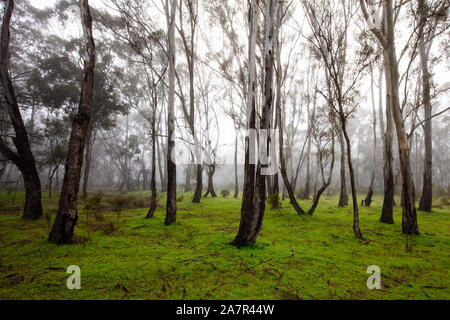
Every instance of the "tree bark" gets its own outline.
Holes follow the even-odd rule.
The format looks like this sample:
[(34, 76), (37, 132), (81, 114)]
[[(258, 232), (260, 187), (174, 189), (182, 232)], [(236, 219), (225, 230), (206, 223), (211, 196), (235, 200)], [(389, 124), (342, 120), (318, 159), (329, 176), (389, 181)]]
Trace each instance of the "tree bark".
[(389, 67), (388, 71), (390, 74), (392, 99), (393, 115), (397, 136), (399, 152), (400, 168), (402, 175), (402, 191), (404, 199), (404, 204), (402, 212), (402, 232), (406, 234), (419, 234), (415, 204), (415, 195), (413, 178), (411, 169), (409, 151), (405, 129), (399, 101), (398, 82), (398, 66), (395, 52), (394, 31), (393, 12), (393, 4), (392, 0), (387, 0), (386, 12), (387, 30), (386, 52), (389, 63)]
[(208, 165), (209, 169), (207, 170), (208, 178), (208, 187), (204, 197), (207, 197), (210, 193), (212, 197), (216, 199), (217, 195), (215, 192), (213, 182), (213, 177), (215, 170), (215, 165)]
[(36, 167), (35, 159), (32, 152), (27, 132), (19, 108), (15, 91), (9, 73), (9, 56), (10, 30), (10, 22), (14, 6), (14, 0), (7, 0), (5, 7), (1, 31), (0, 48), (0, 79), (4, 98), (10, 120), (15, 132), (15, 136), (13, 142), (17, 151), (13, 151), (4, 140), (0, 137), (0, 152), (8, 159), (15, 164), (23, 176), (25, 189), (25, 204), (22, 218), (33, 220), (39, 219), (42, 215), (41, 190), (41, 185), (39, 176)]
[[(384, 158), (383, 176), (384, 180), (384, 194), (382, 210), (380, 218), (380, 222), (390, 224), (394, 223), (393, 217), (394, 195), (395, 187), (393, 169), (394, 169), (393, 144), (393, 133), (394, 127), (392, 111), (392, 106), (390, 90), (390, 74), (387, 72), (388, 64), (384, 57), (384, 69), (386, 85), (386, 132), (384, 133), (384, 150), (383, 154)], [(380, 122), (383, 118), (380, 114)], [(380, 110), (381, 108), (381, 98), (380, 100)], [(380, 83), (381, 85), (381, 78)]]
[(356, 237), (362, 240), (365, 240), (360, 230), (359, 225), (359, 214), (356, 190), (355, 178), (353, 166), (352, 162), (351, 149), (350, 140), (347, 133), (345, 120), (341, 114), (341, 119), (342, 129), (346, 143), (347, 149), (347, 160), (349, 169), (351, 189), (352, 194), (353, 214), (353, 230)]
[(237, 198), (239, 194), (239, 190), (238, 175), (238, 167), (237, 160), (238, 142), (238, 135), (236, 131), (235, 143), (234, 160), (234, 169), (235, 179), (234, 194), (234, 198)]
[(375, 106), (374, 85), (373, 70), (371, 67), (370, 71), (371, 81), (371, 87), (372, 109), (372, 114), (373, 138), (373, 153), (371, 178), (369, 187), (368, 192), (365, 199), (364, 200), (364, 205), (366, 206), (370, 206), (372, 201), (372, 198), (374, 190), (375, 171), (376, 165), (376, 148), (377, 144), (376, 131), (376, 113)]
[(56, 243), (71, 243), (73, 240), (73, 231), (78, 219), (77, 208), (77, 203), (85, 143), (89, 124), (91, 116), (93, 92), (95, 57), (95, 46), (92, 31), (92, 22), (88, 0), (80, 0), (80, 7), (84, 38), (85, 42), (85, 58), (82, 81), (80, 102), (77, 113), (73, 119), (71, 132), (68, 149), (68, 153), (65, 166), (65, 171), (57, 215), (49, 236), (50, 241)]
[[(419, 47), (419, 49), (422, 79), (422, 94), (424, 109), (424, 146), (425, 144), (424, 153), (423, 186), (422, 195), (419, 204), (419, 210), (430, 212), (432, 205), (432, 118), (432, 109), (430, 89), (431, 85), (430, 80), (431, 76), (428, 65), (428, 55), (429, 49), (427, 50), (423, 35)], [(424, 23), (426, 13), (425, 2), (424, 0), (418, 0), (418, 10), (421, 17), (421, 25), (426, 24)], [(426, 45), (430, 47), (431, 43)]]
[(197, 164), (196, 167), (196, 187), (193, 199), (194, 204), (195, 203), (200, 203), (200, 201), (202, 194), (203, 187), (202, 178), (203, 171), (202, 166), (201, 164)]
[(153, 101), (153, 105), (152, 128), (152, 153), (151, 176), (150, 186), (151, 190), (151, 196), (149, 209), (145, 218), (149, 218), (153, 217), (156, 210), (157, 203), (156, 195), (157, 197), (156, 190), (156, 118), (157, 102), (157, 98), (158, 97), (154, 96)]
[(92, 128), (90, 125), (90, 127), (87, 134), (86, 141), (85, 162), (84, 171), (84, 175), (82, 191), (82, 200), (86, 200), (88, 196), (88, 191), (89, 176), (91, 163), (92, 145), (92, 140), (91, 142), (92, 134)]
[(346, 175), (345, 162), (346, 158), (345, 143), (342, 131), (341, 129), (337, 129), (337, 135), (340, 145), (340, 154), (341, 152), (340, 161), (340, 194), (338, 206), (343, 207), (348, 205), (348, 197), (346, 185)]
[(175, 41), (174, 37), (175, 23), (175, 17), (178, 0), (171, 0), (170, 10), (168, 0), (166, 0), (166, 14), (168, 29), (168, 38), (169, 48), (168, 52), (169, 58), (169, 84), (168, 107), (168, 129), (167, 152), (167, 193), (166, 210), (165, 225), (170, 225), (176, 221), (176, 213), (177, 209), (176, 200), (176, 166), (172, 159), (172, 153), (175, 147), (175, 141), (173, 140), (174, 126), (174, 110), (175, 88)]
[[(261, 173), (261, 164), (259, 158), (255, 174), (255, 164), (250, 163), (250, 154), (251, 144), (255, 145), (255, 141), (250, 134), (245, 138), (245, 159), (244, 180), (243, 195), (241, 209), (241, 218), (238, 232), (231, 244), (237, 247), (246, 246), (254, 243), (261, 229), (262, 225), (265, 207), (265, 178)], [(256, 76), (256, 42), (258, 23), (258, 0), (252, 0), (249, 13), (249, 62), (248, 73), (249, 77), (248, 86), (247, 117), (247, 128), (251, 130), (256, 128), (256, 89), (257, 85)], [(268, 125), (266, 116), (270, 110), (272, 99), (273, 54), (273, 33), (274, 1), (270, 0), (266, 2), (266, 28), (265, 75), (264, 104), (260, 127), (265, 129)], [(272, 41), (266, 42), (271, 35)]]

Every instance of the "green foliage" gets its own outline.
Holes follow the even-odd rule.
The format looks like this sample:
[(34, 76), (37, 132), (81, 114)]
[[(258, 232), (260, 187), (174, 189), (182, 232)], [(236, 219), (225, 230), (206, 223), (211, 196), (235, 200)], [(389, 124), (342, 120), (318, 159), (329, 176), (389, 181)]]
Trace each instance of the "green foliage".
[(176, 202), (183, 202), (184, 198), (184, 197), (185, 196), (181, 195), (177, 197)]
[(93, 211), (97, 213), (99, 213), (102, 209), (102, 205), (103, 193), (100, 191), (90, 198), (88, 200), (83, 207), (87, 210)]
[(222, 189), (220, 192), (221, 196), (225, 198), (230, 194), (230, 191), (227, 189)]
[(268, 199), (268, 203), (270, 204), (272, 210), (273, 209), (278, 209), (280, 206), (281, 201), (280, 198), (279, 193), (272, 193)]
[[(395, 224), (389, 225), (378, 222), (383, 198), (375, 194), (371, 207), (360, 207), (360, 223), (362, 231), (371, 242), (363, 243), (355, 238), (352, 231), (351, 207), (337, 208), (338, 197), (322, 200), (313, 216), (297, 215), (286, 200), (280, 210), (266, 209), (263, 228), (254, 245), (237, 249), (230, 245), (239, 227), (241, 198), (205, 198), (200, 205), (185, 201), (178, 204), (177, 223), (164, 227), (165, 210), (158, 208), (153, 219), (144, 219), (147, 209), (129, 209), (123, 206), (119, 230), (112, 208), (105, 206), (102, 212), (105, 221), (90, 221), (88, 226), (85, 219), (79, 219), (74, 234), (81, 239), (86, 238), (89, 230), (93, 240), (60, 247), (46, 241), (51, 227), (42, 220), (25, 222), (16, 211), (2, 210), (0, 217), (0, 237), (2, 244), (0, 271), (0, 299), (298, 299), (415, 299), (450, 299), (449, 281), (450, 213), (449, 208), (433, 209), (432, 213), (417, 211), (421, 235), (409, 238), (401, 233), (401, 207), (395, 207), (394, 218)], [(68, 290), (65, 285), (67, 278), (66, 267), (73, 264), (80, 266), (82, 273), (82, 290)], [(381, 268), (382, 290), (367, 290), (367, 267), (374, 264)], [(18, 193), (15, 205), (6, 193), (0, 193), (0, 199), (8, 209), (23, 202), (23, 193)], [(58, 198), (44, 200), (44, 212), (57, 209)], [(119, 282), (130, 292), (125, 297), (123, 289), (116, 287)], [(304, 206), (308, 207), (312, 201), (303, 201)], [(105, 193), (104, 198), (116, 197)], [(145, 196), (141, 192), (134, 197)], [(436, 197), (435, 202), (440, 203), (441, 199)]]

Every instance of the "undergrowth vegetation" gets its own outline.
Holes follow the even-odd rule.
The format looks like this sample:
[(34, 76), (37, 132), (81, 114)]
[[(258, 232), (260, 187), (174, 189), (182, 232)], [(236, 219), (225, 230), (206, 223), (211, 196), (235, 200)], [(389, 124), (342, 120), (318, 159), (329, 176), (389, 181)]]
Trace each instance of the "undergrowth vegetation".
[[(355, 238), (352, 232), (352, 207), (337, 208), (337, 197), (324, 196), (313, 216), (296, 214), (287, 201), (280, 201), (281, 209), (272, 209), (267, 205), (262, 232), (254, 245), (237, 249), (229, 244), (236, 234), (239, 224), (241, 199), (230, 197), (206, 198), (199, 204), (192, 203), (192, 194), (179, 195), (177, 222), (170, 226), (164, 226), (164, 208), (159, 206), (153, 218), (145, 219), (149, 198), (149, 193), (131, 193), (123, 195), (109, 193), (92, 195), (87, 201), (80, 201), (78, 225), (75, 230), (76, 244), (59, 246), (49, 243), (47, 239), (57, 208), (57, 198), (50, 199), (43, 195), (44, 218), (33, 222), (21, 220), (23, 193), (13, 197), (0, 193), (0, 299), (446, 299), (450, 298), (449, 284), (450, 212), (448, 200), (438, 199), (431, 213), (418, 211), (420, 236), (410, 237), (401, 234), (401, 208), (395, 207), (394, 225), (383, 224), (378, 221), (381, 208), (381, 196), (375, 196), (371, 207), (360, 207), (361, 230), (369, 242), (363, 242)], [(66, 286), (67, 275), (66, 270), (69, 265), (78, 265), (81, 269), (81, 290), (69, 290)], [(382, 287), (378, 290), (368, 290), (366, 268), (371, 265), (378, 265), (381, 270)], [(307, 208), (311, 201), (301, 201)], [(159, 203), (165, 203), (164, 198), (158, 198)]]

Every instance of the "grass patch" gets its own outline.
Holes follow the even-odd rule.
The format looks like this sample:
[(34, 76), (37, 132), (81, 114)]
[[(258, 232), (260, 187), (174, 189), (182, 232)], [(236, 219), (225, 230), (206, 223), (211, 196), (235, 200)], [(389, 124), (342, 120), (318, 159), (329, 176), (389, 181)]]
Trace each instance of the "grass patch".
[[(57, 198), (50, 199), (43, 194), (43, 202), (46, 219), (30, 222), (21, 219), (24, 195), (19, 192), (14, 198), (0, 192), (0, 299), (332, 299), (449, 299), (449, 249), (450, 211), (448, 207), (436, 208), (430, 213), (418, 211), (419, 236), (407, 237), (401, 233), (401, 208), (395, 207), (395, 224), (389, 226), (378, 221), (381, 208), (381, 196), (375, 196), (371, 207), (360, 207), (360, 226), (364, 235), (370, 242), (364, 243), (355, 238), (352, 232), (352, 207), (337, 208), (338, 197), (323, 197), (313, 216), (297, 216), (287, 201), (280, 201), (282, 208), (273, 210), (267, 206), (262, 232), (253, 246), (239, 249), (229, 245), (236, 233), (239, 225), (241, 198), (203, 198), (200, 204), (191, 203), (192, 194), (184, 194), (178, 203), (177, 222), (169, 227), (164, 226), (164, 208), (158, 208), (153, 218), (145, 219), (147, 208), (122, 208), (119, 221), (114, 210), (108, 203), (118, 194), (104, 194), (101, 219), (91, 219), (86, 223), (87, 208), (82, 200), (79, 205), (79, 222), (74, 232), (80, 240), (76, 244), (59, 246), (49, 243), (47, 239), (57, 208)], [(382, 289), (369, 291), (366, 286), (368, 265), (379, 265), (382, 275)], [(67, 290), (66, 285), (68, 265), (78, 265), (81, 269), (81, 290)], [(149, 193), (130, 193), (139, 205), (149, 202)], [(306, 208), (311, 204), (307, 201), (300, 201)]]

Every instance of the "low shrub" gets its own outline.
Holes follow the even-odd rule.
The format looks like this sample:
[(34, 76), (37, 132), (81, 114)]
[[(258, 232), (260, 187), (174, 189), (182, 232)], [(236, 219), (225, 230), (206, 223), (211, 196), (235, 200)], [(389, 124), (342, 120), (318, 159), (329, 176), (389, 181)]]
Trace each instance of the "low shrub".
[(221, 196), (225, 198), (230, 194), (230, 191), (227, 189), (222, 189), (220, 192)]

